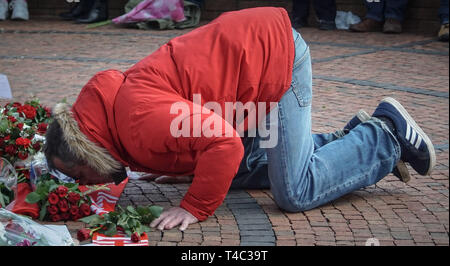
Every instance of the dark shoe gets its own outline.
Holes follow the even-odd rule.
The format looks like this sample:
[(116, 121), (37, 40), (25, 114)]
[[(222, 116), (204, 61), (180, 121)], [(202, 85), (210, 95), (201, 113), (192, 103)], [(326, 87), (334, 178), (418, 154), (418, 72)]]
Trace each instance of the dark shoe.
[(70, 11), (59, 14), (60, 17), (65, 20), (72, 20), (86, 16), (91, 9), (92, 7), (93, 1), (85, 0), (80, 0), (80, 2), (75, 5)]
[(416, 123), (413, 119), (399, 102), (392, 98), (388, 97), (388, 98), (383, 99), (376, 109), (372, 116), (380, 118), (388, 118), (392, 123), (394, 127), (394, 133), (401, 147), (401, 160), (409, 163), (414, 170), (421, 175), (430, 175), (436, 163), (436, 157), (434, 147), (430, 139)]
[(377, 21), (372, 19), (367, 19), (369, 18), (365, 19), (361, 22), (357, 24), (354, 24), (350, 25), (349, 29), (352, 31), (357, 32), (368, 32), (381, 31), (382, 27), (382, 22)]
[(76, 19), (77, 24), (78, 23), (93, 23), (107, 20), (108, 18), (108, 1), (106, 0), (95, 0), (93, 5), (90, 11), (86, 17)]
[(336, 29), (336, 25), (334, 21), (331, 21), (319, 20), (319, 29), (322, 30), (334, 30)]
[(402, 32), (402, 25), (400, 21), (394, 19), (388, 18), (385, 22), (383, 28), (383, 33), (395, 33), (397, 34)]
[[(371, 118), (369, 114), (363, 110), (361, 109), (347, 124), (343, 129), (344, 133), (347, 134), (354, 128), (363, 122), (367, 121)], [(408, 169), (405, 163), (401, 160), (399, 160), (393, 170), (392, 173), (403, 182), (406, 183), (410, 181), (411, 177), (409, 173)]]
[(449, 25), (448, 23), (446, 24), (441, 25), (440, 32), (439, 30), (438, 37), (439, 41), (449, 41)]
[(297, 18), (293, 18), (292, 21), (292, 27), (298, 29), (296, 28), (300, 28), (307, 27), (308, 25), (307, 21), (303, 19)]

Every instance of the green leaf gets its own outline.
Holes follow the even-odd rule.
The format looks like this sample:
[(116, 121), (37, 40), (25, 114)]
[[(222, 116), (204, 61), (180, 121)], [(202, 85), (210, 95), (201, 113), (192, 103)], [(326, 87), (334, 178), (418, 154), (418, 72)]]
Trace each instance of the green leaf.
[(134, 215), (139, 215), (139, 213), (131, 206), (127, 206), (127, 211)]
[(81, 221), (90, 225), (93, 226), (99, 225), (100, 223), (104, 222), (104, 218), (96, 214), (93, 215), (84, 217), (80, 219), (77, 220), (80, 221)]
[(150, 227), (145, 225), (141, 225), (141, 228), (143, 232), (148, 232), (146, 233), (150, 232), (151, 228)]
[(104, 231), (104, 234), (108, 236), (112, 236), (116, 234), (117, 234), (117, 228), (115, 224), (111, 223), (108, 226), (107, 230)]
[(47, 200), (43, 205), (42, 207), (41, 205), (39, 220), (42, 220), (40, 221), (44, 220), (45, 217), (47, 213), (47, 207), (49, 206), (49, 202)]
[(160, 206), (152, 206), (150, 207), (149, 208), (149, 209), (153, 217), (158, 218), (161, 214), (163, 210), (164, 209)]
[(144, 216), (150, 214), (151, 214), (150, 211), (150, 209), (146, 207), (140, 206), (139, 205), (136, 209), (136, 211), (137, 211), (139, 215)]
[(129, 229), (124, 229), (126, 235), (127, 234), (129, 236), (131, 236), (133, 232)]
[(127, 221), (129, 227), (131, 228), (136, 227), (138, 222), (137, 223), (136, 219), (129, 219), (128, 222)]
[(79, 184), (77, 183), (68, 183), (64, 184), (70, 191), (75, 192), (79, 189), (78, 188)]
[(60, 186), (60, 185), (55, 183), (55, 181), (51, 180), (52, 182), (49, 181), (49, 186), (48, 191), (50, 192), (54, 190)]
[(32, 204), (36, 203), (40, 201), (42, 199), (40, 194), (36, 192), (33, 192), (29, 193), (26, 197), (26, 202)]

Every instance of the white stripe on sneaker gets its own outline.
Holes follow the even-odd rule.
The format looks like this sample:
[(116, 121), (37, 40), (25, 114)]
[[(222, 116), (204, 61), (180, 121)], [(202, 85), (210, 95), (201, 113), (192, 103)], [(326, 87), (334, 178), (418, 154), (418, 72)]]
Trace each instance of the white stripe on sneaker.
[(409, 142), (411, 133), (411, 128), (409, 124), (407, 124), (406, 135), (405, 137)]
[(422, 141), (422, 138), (419, 134), (418, 137), (414, 146), (415, 146), (416, 149), (419, 149), (420, 145)]
[(416, 133), (413, 129), (412, 132), (412, 136), (410, 140), (409, 140), (412, 145), (414, 146), (414, 144), (418, 135), (417, 132)]

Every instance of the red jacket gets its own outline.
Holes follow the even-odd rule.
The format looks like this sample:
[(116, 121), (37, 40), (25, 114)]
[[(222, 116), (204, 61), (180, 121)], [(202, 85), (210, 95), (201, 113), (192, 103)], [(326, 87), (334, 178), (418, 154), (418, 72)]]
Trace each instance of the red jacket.
[[(181, 207), (187, 210), (201, 221), (213, 214), (215, 210), (223, 201), (241, 162), (243, 155), (243, 146), (239, 136), (227, 137), (229, 133), (236, 133), (235, 128), (216, 113), (204, 114), (193, 103), (193, 94), (201, 94), (202, 102), (216, 101), (223, 106), (225, 102), (278, 102), (290, 86), (294, 56), (294, 43), (290, 21), (287, 12), (280, 8), (254, 8), (224, 14), (212, 22), (185, 35), (175, 38), (125, 72), (110, 70), (97, 73), (83, 88), (72, 109), (81, 131), (92, 141), (107, 149), (114, 158), (133, 170), (170, 175), (194, 175), (193, 182), (181, 203)], [(218, 135), (211, 137), (199, 137), (189, 136), (175, 137), (169, 132), (172, 119), (179, 118), (179, 113), (171, 114), (170, 109), (175, 102), (185, 102), (189, 108), (191, 113), (180, 117), (190, 120), (190, 132), (196, 131), (192, 118), (221, 122), (222, 126)]]

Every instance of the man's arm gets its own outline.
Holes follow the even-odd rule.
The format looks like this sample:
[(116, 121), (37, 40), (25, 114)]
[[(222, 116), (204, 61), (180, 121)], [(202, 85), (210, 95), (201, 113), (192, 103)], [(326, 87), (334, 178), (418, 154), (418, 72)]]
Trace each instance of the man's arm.
[[(180, 229), (185, 230), (189, 224), (205, 220), (214, 213), (217, 207), (221, 205), (230, 187), (232, 180), (237, 172), (244, 153), (244, 149), (240, 138), (231, 125), (215, 113), (208, 114), (191, 114), (183, 119), (190, 119), (190, 132), (189, 136), (184, 136), (174, 137), (170, 132), (170, 126), (166, 123), (153, 123), (143, 120), (137, 121), (140, 125), (140, 132), (146, 134), (135, 139), (144, 139), (152, 141), (152, 145), (150, 145), (155, 152), (172, 152), (176, 153), (193, 152), (197, 153), (193, 181), (188, 191), (181, 202), (180, 207), (176, 207), (163, 212), (160, 217), (153, 222), (151, 226), (162, 230), (172, 228), (181, 224)], [(202, 133), (199, 137), (194, 137), (194, 123), (191, 122), (196, 118), (200, 118), (202, 126), (208, 118), (209, 124), (216, 125), (220, 124), (221, 126), (212, 130), (214, 132), (206, 137), (204, 133), (209, 130), (207, 126), (201, 129)], [(166, 117), (165, 121), (171, 121), (173, 117)], [(164, 115), (165, 111), (160, 114)], [(137, 144), (142, 146), (142, 143)]]

